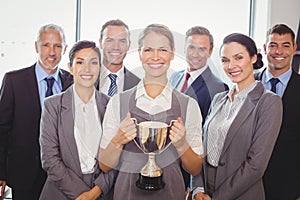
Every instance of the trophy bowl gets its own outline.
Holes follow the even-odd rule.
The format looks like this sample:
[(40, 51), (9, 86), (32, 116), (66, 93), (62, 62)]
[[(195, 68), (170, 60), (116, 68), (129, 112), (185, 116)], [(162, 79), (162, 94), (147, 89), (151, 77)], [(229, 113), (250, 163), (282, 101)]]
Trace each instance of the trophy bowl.
[[(156, 163), (155, 158), (156, 154), (158, 154), (165, 150), (168, 146), (165, 147), (168, 131), (168, 127), (172, 126), (162, 122), (154, 121), (145, 121), (138, 124), (137, 123), (135, 118), (132, 118), (135, 122), (138, 127), (137, 136), (138, 141), (134, 140), (135, 144), (146, 154), (148, 154), (148, 160), (145, 166), (140, 170), (139, 178), (136, 183), (136, 186), (141, 189), (150, 191), (153, 190), (159, 190), (163, 188), (165, 184), (162, 178), (163, 172)], [(172, 120), (171, 122), (171, 123), (175, 120)]]

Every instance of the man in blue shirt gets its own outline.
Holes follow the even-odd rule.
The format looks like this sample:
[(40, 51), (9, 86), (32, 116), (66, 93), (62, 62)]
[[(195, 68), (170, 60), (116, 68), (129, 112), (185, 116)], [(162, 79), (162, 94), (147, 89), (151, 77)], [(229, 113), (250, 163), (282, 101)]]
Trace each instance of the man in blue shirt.
[(58, 65), (67, 47), (64, 33), (62, 28), (54, 24), (49, 24), (41, 27), (37, 35), (37, 39), (35, 43), (35, 48), (38, 55), (38, 61), (32, 66), (6, 73), (3, 79), (0, 94), (0, 186), (2, 186), (1, 195), (3, 195), (6, 184), (12, 188), (12, 196), (14, 200), (22, 199), (23, 200), (33, 200), (38, 199), (46, 178), (46, 175), (41, 166), (39, 140), (41, 110), (43, 106), (43, 101), (46, 96), (64, 91), (73, 83), (73, 79), (69, 72), (58, 68)]
[(293, 56), (296, 52), (297, 46), (295, 42), (295, 35), (291, 28), (284, 24), (277, 24), (268, 30), (267, 34), (266, 43), (264, 47), (268, 62), (268, 67), (262, 71), (256, 74), (256, 78), (262, 81), (265, 87), (282, 97), (283, 107), (283, 119), (279, 135), (266, 171), (263, 178), (266, 195), (266, 199), (269, 200), (296, 199), (300, 197), (300, 187), (299, 189), (300, 172), (299, 168), (300, 164), (300, 146), (299, 121), (297, 117), (300, 112), (300, 77), (296, 72), (292, 70), (291, 64)]

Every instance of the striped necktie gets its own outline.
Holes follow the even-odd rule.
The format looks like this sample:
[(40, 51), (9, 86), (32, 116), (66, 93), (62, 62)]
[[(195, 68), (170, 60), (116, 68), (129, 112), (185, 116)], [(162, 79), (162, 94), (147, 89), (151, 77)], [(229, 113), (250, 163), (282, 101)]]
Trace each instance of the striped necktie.
[(116, 83), (117, 75), (113, 74), (109, 74), (108, 77), (110, 78), (111, 82), (108, 92), (108, 95), (111, 96), (112, 96), (117, 93), (117, 85)]

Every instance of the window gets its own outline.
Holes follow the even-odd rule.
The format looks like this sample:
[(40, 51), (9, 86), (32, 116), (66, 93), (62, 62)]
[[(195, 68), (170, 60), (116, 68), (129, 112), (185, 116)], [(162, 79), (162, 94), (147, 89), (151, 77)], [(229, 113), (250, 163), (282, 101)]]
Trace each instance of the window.
[[(186, 30), (195, 25), (200, 25), (208, 28), (214, 37), (215, 43), (215, 47), (211, 58), (210, 65), (213, 71), (225, 79), (227, 79), (221, 67), (218, 54), (220, 45), (224, 37), (230, 33), (237, 31), (248, 35), (250, 2), (249, 0), (237, 1), (232, 0), (224, 1), (186, 0), (182, 1), (160, 0), (143, 1), (137, 0), (122, 1), (122, 0), (117, 1), (81, 0), (81, 35), (80, 39), (85, 39), (92, 40), (98, 43), (100, 29), (105, 22), (111, 19), (120, 19), (127, 23), (131, 31), (132, 39), (132, 44), (124, 63), (128, 68), (140, 74), (140, 62), (138, 58), (137, 47), (137, 38), (141, 30), (151, 23), (160, 23), (166, 25), (173, 31), (175, 38), (176, 57), (171, 65), (171, 70), (185, 69), (186, 65), (184, 51), (184, 38)], [(68, 51), (75, 41), (76, 17), (76, 0), (67, 0), (63, 1), (57, 0), (48, 1), (44, 0), (30, 0), (26, 1), (10, 0), (6, 0), (0, 7), (0, 13), (1, 19), (9, 19), (3, 23), (0, 35), (0, 75), (1, 81), (5, 72), (14, 69), (18, 69), (24, 66), (29, 66), (36, 61), (36, 54), (34, 48), (34, 43), (37, 31), (40, 26), (47, 23), (56, 23), (62, 26), (65, 30), (69, 47), (60, 65), (63, 68), (67, 69)]]
[[(66, 35), (67, 43), (75, 41), (75, 23), (76, 1), (72, 0), (54, 0), (50, 1), (42, 0), (29, 0), (25, 1), (13, 0), (2, 0), (0, 8), (0, 18), (2, 21), (0, 35), (0, 85), (2, 84), (2, 80), (4, 73), (13, 69), (21, 69), (19, 68), (30, 66), (36, 62), (37, 56), (35, 51), (34, 44), (38, 30), (43, 25), (49, 23), (54, 23), (60, 25), (64, 30)], [(68, 59), (68, 56), (64, 56), (61, 65), (63, 68), (67, 68), (66, 63)]]

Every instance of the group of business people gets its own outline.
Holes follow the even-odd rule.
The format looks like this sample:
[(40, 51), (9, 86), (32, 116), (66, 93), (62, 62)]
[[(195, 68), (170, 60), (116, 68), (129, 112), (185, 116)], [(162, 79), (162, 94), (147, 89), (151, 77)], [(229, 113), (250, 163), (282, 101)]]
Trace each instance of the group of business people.
[[(130, 45), (130, 32), (128, 27), (122, 20), (110, 20), (102, 26), (99, 43), (103, 56), (95, 43), (91, 41), (80, 41), (74, 44), (69, 53), (69, 72), (59, 69), (58, 65), (67, 47), (63, 30), (57, 25), (49, 24), (40, 28), (35, 45), (39, 60), (31, 67), (6, 73), (3, 80), (0, 97), (0, 182), (3, 192), (6, 184), (12, 187), (13, 199), (167, 199), (176, 199), (181, 200), (186, 198), (203, 199), (297, 199), (300, 195), (297, 183), (300, 177), (297, 167), (299, 163), (299, 134), (297, 134), (295, 114), (299, 111), (297, 90), (299, 89), (299, 75), (291, 70), (291, 62), (296, 50), (295, 36), (292, 30), (284, 24), (275, 25), (268, 32), (264, 48), (268, 61), (268, 67), (254, 76), (254, 70), (263, 67), (262, 56), (258, 51), (254, 41), (246, 35), (235, 33), (225, 37), (219, 52), (224, 71), (234, 84), (230, 89), (223, 81), (213, 74), (206, 62), (213, 50), (213, 37), (206, 28), (199, 26), (193, 27), (186, 32), (185, 45), (186, 60), (188, 65), (185, 70), (173, 73), (168, 81), (167, 72), (174, 57), (175, 49), (173, 34), (166, 25), (158, 24), (150, 24), (141, 33), (138, 39), (138, 54), (145, 73), (144, 77), (139, 78), (126, 68), (123, 62)], [(145, 191), (136, 187), (135, 183), (148, 157), (133, 143), (138, 131), (132, 118), (136, 118), (138, 122), (151, 121), (169, 122), (175, 120), (170, 129), (167, 142), (172, 144), (156, 158), (163, 172), (164, 188), (156, 191)], [(56, 94), (45, 99), (49, 93)], [(277, 78), (276, 85), (273, 78)]]

